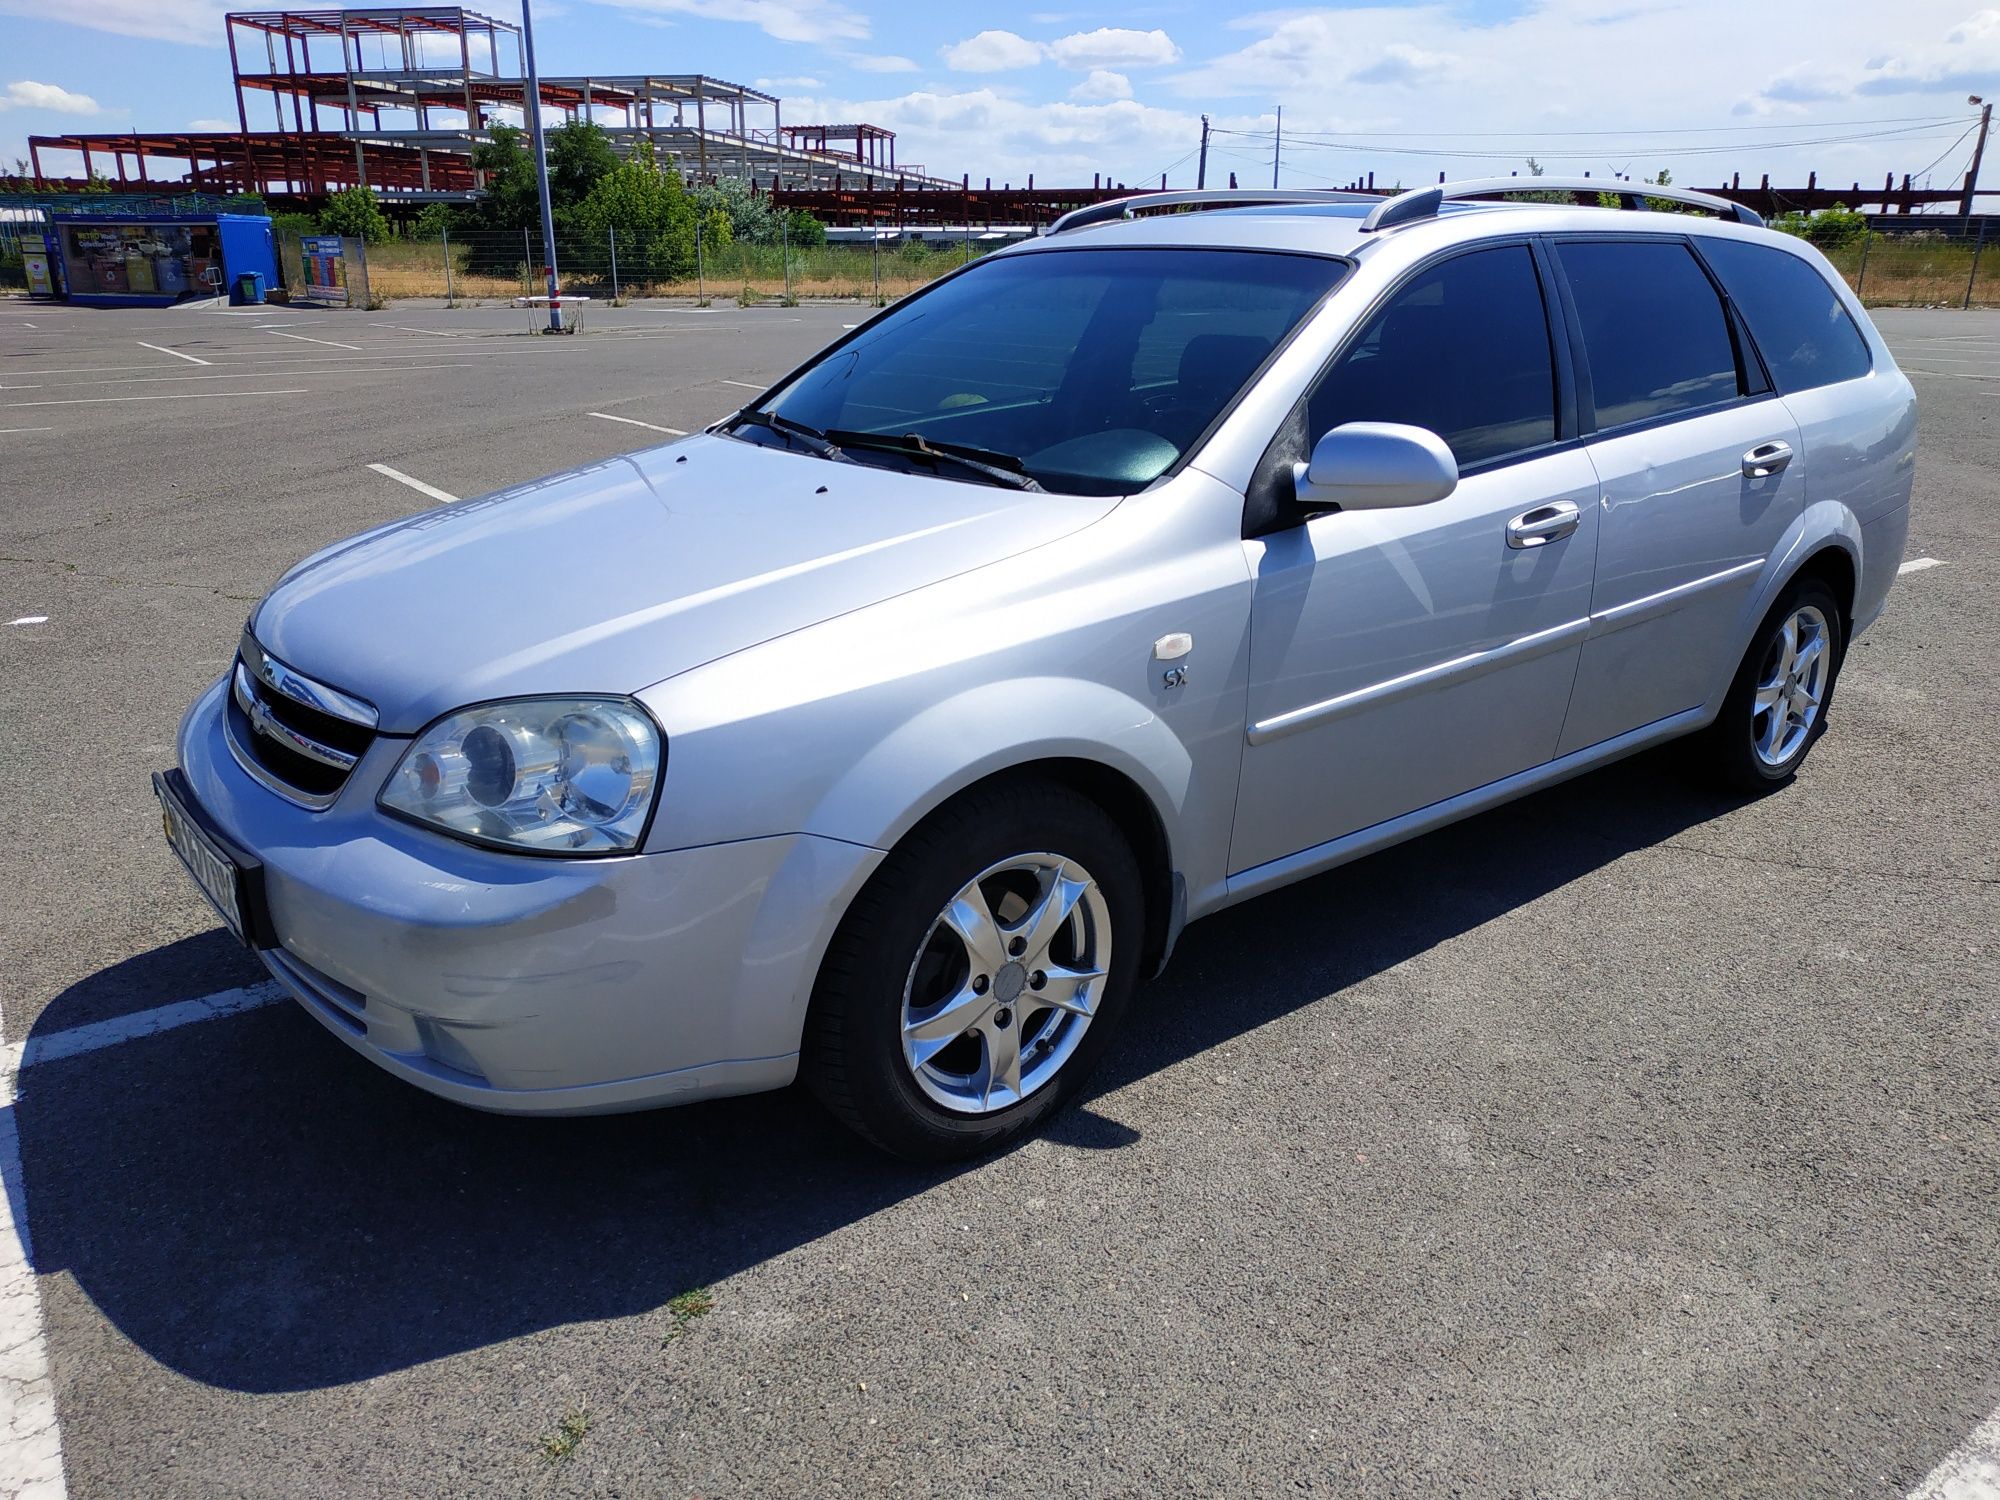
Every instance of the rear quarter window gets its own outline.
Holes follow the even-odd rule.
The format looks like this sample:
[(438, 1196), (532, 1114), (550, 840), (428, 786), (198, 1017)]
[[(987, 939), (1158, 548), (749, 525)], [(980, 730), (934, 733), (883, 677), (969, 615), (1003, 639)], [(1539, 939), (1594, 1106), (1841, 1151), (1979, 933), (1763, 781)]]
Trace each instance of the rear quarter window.
[(1817, 268), (1804, 259), (1777, 247), (1720, 238), (1702, 240), (1701, 251), (1722, 281), (1743, 316), (1780, 393), (1790, 393), (1857, 378), (1870, 372), (1871, 357), (1866, 343), (1845, 306)]

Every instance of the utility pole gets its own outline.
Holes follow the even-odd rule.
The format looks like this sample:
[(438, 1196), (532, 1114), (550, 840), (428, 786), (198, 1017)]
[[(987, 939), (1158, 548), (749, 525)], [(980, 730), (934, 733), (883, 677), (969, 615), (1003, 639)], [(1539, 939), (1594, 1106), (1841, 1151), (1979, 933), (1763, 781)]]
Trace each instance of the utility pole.
[(1994, 105), (1975, 95), (1968, 98), (1969, 104), (1982, 106), (1975, 149), (1968, 168), (1960, 205), (1961, 216), (1968, 218), (1974, 210), (1974, 198), (1977, 180), (1990, 125)]
[(526, 69), (526, 111), (535, 163), (544, 248), (546, 289), (549, 302), (549, 333), (564, 332), (559, 294), (553, 218), (540, 105), (538, 80), (529, 0), (522, 0), (522, 19)]
[(1280, 158), (1282, 139), (1282, 105), (1278, 105), (1276, 112), (1276, 129), (1274, 138), (1272, 186), (1275, 190), (1279, 185)]
[(1201, 117), (1201, 131), (1198, 164), (1197, 189), (1205, 189), (1206, 169), (1210, 130), (1210, 117), (1204, 113)]

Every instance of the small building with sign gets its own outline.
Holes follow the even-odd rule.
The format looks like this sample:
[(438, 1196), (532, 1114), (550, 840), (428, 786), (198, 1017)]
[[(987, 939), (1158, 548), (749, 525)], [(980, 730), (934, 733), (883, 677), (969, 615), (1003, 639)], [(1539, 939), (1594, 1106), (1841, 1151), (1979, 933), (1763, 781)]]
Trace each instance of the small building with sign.
[(271, 222), (267, 216), (211, 212), (124, 214), (58, 210), (51, 223), (49, 237), (60, 260), (63, 286), (71, 303), (90, 306), (164, 306), (192, 298), (225, 295), (245, 275), (259, 276), (266, 287), (279, 284)]

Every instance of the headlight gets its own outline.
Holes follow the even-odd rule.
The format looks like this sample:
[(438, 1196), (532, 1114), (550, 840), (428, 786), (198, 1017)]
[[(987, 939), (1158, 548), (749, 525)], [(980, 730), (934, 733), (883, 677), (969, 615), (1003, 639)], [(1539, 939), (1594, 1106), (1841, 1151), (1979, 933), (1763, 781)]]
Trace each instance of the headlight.
[(461, 710), (441, 718), (418, 736), (403, 756), (377, 801), (385, 809), (468, 840), (554, 854), (616, 853), (636, 849), (651, 809), (662, 758), (662, 741), (652, 719), (628, 699), (578, 698), (496, 702)]

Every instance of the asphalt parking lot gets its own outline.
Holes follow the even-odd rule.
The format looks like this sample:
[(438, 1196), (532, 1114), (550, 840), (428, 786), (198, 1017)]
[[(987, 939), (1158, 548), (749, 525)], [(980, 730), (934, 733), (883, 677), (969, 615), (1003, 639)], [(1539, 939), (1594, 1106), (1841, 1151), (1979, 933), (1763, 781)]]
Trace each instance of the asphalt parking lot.
[[(1906, 577), (1849, 659), (1830, 733), (1793, 789), (1747, 804), (1692, 788), (1668, 751), (1639, 758), (1194, 926), (1080, 1105), (1038, 1140), (967, 1170), (902, 1167), (851, 1141), (797, 1091), (648, 1115), (565, 1121), (487, 1118), (429, 1098), (376, 1071), (263, 986), (166, 850), (148, 788), (186, 704), (225, 667), (248, 608), (298, 556), (385, 518), (656, 443), (704, 425), (866, 313), (861, 307), (603, 309), (574, 340), (534, 339), (508, 310), (96, 312), (0, 302), (0, 817), (8, 828), (0, 918), (0, 1012), (19, 1099), (0, 1115), (6, 1206), (25, 1250), (0, 1233), (0, 1492), (167, 1496), (1056, 1494), (1879, 1495), (1965, 1500), (2000, 1478), (2000, 510), (2000, 314), (1886, 310), (1877, 318), (1921, 393), (1923, 434)], [(593, 536), (548, 563), (550, 588), (588, 588)]]

